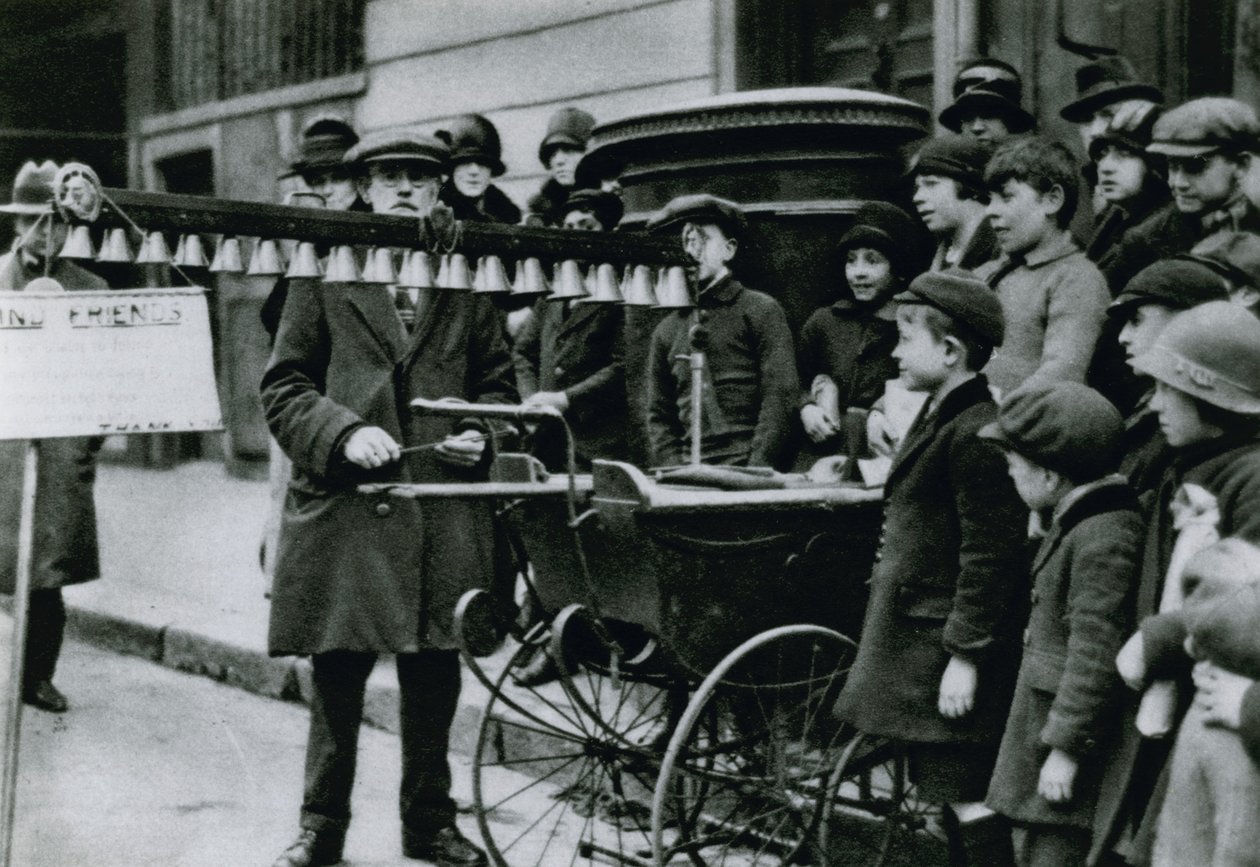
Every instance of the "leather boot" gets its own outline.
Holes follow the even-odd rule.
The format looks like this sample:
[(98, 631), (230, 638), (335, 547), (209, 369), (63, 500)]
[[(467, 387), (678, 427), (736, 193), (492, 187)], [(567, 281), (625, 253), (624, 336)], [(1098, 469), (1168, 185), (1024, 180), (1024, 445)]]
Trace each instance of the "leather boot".
[(344, 843), (344, 831), (317, 831), (313, 829), (302, 829), (297, 838), (275, 861), (271, 867), (324, 867), (341, 862)]

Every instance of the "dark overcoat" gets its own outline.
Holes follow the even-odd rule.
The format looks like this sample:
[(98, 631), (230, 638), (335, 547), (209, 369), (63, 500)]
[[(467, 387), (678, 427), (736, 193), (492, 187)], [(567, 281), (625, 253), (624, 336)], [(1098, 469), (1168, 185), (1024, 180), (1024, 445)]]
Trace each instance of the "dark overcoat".
[[(548, 301), (544, 299), (537, 302), (515, 339), (512, 349), (519, 391), (523, 399), (541, 391), (564, 391), (570, 402), (565, 414), (575, 437), (579, 454), (587, 458), (626, 460), (627, 405), (624, 366), (623, 310), (617, 305)], [(555, 446), (555, 431), (545, 432)], [(553, 458), (557, 452), (553, 449), (545, 449)]]
[[(1221, 538), (1236, 537), (1260, 545), (1260, 440), (1250, 435), (1229, 435), (1191, 447), (1177, 450), (1156, 491), (1147, 516), (1141, 551), (1141, 563), (1135, 595), (1135, 623), (1158, 612), (1165, 578), (1177, 534), (1169, 506), (1176, 492), (1184, 482), (1199, 485), (1215, 496), (1219, 517), (1218, 532)], [(1175, 733), (1157, 742), (1146, 741), (1134, 726), (1140, 694), (1126, 691), (1120, 737), (1115, 749), (1109, 751), (1095, 815), (1093, 844), (1087, 864), (1095, 864), (1117, 840), (1136, 854), (1138, 864), (1146, 856), (1162, 799), (1162, 786), (1157, 785), (1151, 794), (1151, 778), (1158, 774), (1151, 762), (1165, 760)], [(1189, 662), (1182, 673), (1182, 698), (1189, 698)], [(1136, 842), (1123, 843), (1136, 834)], [(1149, 806), (1141, 809), (1149, 796)]]
[(456, 500), (422, 501), (356, 493), (356, 484), (375, 481), (451, 482), (472, 479), (485, 472), (448, 467), (427, 448), (372, 472), (351, 465), (341, 456), (345, 437), (363, 424), (381, 427), (404, 446), (437, 442), (466, 423), (411, 413), (406, 405), (413, 397), (453, 397), (475, 402), (515, 403), (510, 357), (492, 307), (484, 298), (466, 293), (427, 291), (418, 307), (415, 333), (407, 335), (394, 309), (389, 286), (292, 281), (270, 362), (262, 380), (262, 397), (270, 430), (295, 466), (283, 516), (272, 596), (269, 648), (273, 654), (313, 654), (336, 650), (399, 653), (426, 647), (452, 647), (451, 612), (459, 597), (467, 588), (510, 584), (509, 560), (489, 504)]
[[(39, 447), (32, 567), (32, 590), (49, 589), (96, 579), (100, 575), (96, 515), (93, 493), (96, 471), (96, 455), (103, 441), (96, 437), (69, 437), (42, 440)], [(23, 471), (24, 441), (0, 441), (0, 593), (13, 594), (16, 582), (17, 541), (20, 519)], [(70, 291), (108, 289), (104, 280), (64, 259), (56, 259), (50, 275)], [(0, 256), (0, 291), (21, 291), (33, 279), (43, 275), (42, 269), (33, 271), (25, 267), (15, 252)]]
[[(1002, 732), (1019, 663), (1019, 637), (1026, 608), (1028, 577), (1025, 549), (1028, 513), (1012, 485), (1003, 454), (994, 443), (976, 437), (977, 431), (997, 416), (985, 378), (977, 376), (947, 393), (934, 413), (925, 405), (896, 455), (885, 486), (885, 517), (858, 654), (836, 709), (840, 717), (865, 732), (922, 743), (996, 743)], [(939, 685), (948, 661), (953, 654), (977, 664), (979, 677), (975, 709), (959, 720), (946, 719), (938, 711)]]
[[(1115, 657), (1129, 633), (1143, 523), (1135, 493), (1116, 475), (1074, 491), (1057, 509), (1033, 562), (1031, 608), (1014, 699), (986, 801), (992, 808), (1020, 822), (1090, 828), (1101, 772), (1101, 758), (1118, 735), (1119, 721), (1115, 712), (1125, 688), (1115, 669)], [(1051, 749), (1061, 749), (1080, 763), (1071, 802), (1053, 805), (1037, 793), (1041, 767)]]

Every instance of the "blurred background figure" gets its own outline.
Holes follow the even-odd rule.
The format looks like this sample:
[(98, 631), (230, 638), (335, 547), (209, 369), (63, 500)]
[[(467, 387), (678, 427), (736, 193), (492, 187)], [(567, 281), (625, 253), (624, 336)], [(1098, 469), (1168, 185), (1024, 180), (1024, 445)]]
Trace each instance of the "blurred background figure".
[(595, 124), (595, 117), (581, 109), (567, 107), (558, 110), (550, 117), (546, 133), (539, 146), (539, 158), (550, 175), (541, 188), (528, 202), (528, 225), (558, 226), (563, 218), (562, 208), (576, 185), (578, 164), (586, 150)]

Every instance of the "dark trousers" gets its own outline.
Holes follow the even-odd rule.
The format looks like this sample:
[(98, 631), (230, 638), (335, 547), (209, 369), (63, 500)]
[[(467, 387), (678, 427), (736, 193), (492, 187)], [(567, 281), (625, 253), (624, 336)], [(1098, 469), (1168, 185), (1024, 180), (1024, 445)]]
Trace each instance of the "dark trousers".
[[(402, 761), (400, 812), (404, 836), (413, 835), (422, 841), (454, 821), (455, 807), (449, 794), (451, 774), (447, 756), (450, 726), (457, 706), (461, 679), (457, 650), (426, 650), (396, 657), (400, 697), (400, 734)], [(312, 656), (313, 684), (301, 822), (302, 828), (344, 832), (350, 822), (350, 803), (356, 765), (358, 736), (362, 718), (366, 682), (378, 655), (358, 652), (332, 652)]]
[(63, 642), (66, 620), (66, 615), (61, 588), (31, 590), (29, 597), (27, 631), (25, 642), (24, 684), (26, 688), (33, 688), (41, 682), (53, 678)]

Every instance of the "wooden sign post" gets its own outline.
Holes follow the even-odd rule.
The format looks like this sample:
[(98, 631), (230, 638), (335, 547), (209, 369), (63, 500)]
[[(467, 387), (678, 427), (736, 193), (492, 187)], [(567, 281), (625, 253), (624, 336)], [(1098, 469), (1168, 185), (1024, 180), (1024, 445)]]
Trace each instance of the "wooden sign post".
[(222, 428), (206, 299), (201, 288), (102, 291), (42, 291), (0, 292), (0, 440), (26, 440), (7, 690), (4, 695), (3, 772), (0, 776), (0, 867), (8, 867), (11, 858), (19, 752), (25, 638), (31, 582), (39, 442), (42, 438), (217, 430)]

